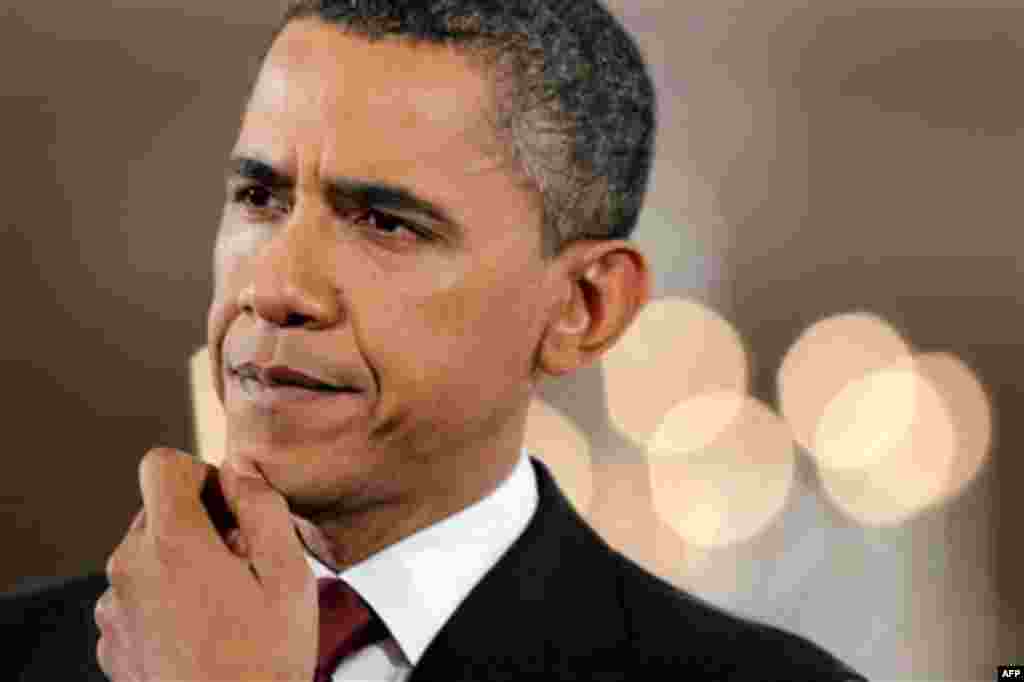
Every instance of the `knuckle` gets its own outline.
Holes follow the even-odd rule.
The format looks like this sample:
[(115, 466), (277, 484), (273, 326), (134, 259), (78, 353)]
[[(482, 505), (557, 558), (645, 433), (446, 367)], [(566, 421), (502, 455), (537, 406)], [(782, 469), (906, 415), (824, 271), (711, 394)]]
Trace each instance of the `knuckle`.
[(183, 451), (173, 448), (160, 446), (152, 448), (146, 453), (140, 462), (140, 467), (153, 469), (159, 471), (190, 471), (198, 469), (204, 469), (209, 466)]
[(148, 450), (144, 458), (144, 461), (148, 460), (151, 464), (155, 464), (159, 465), (173, 461), (176, 457), (176, 451), (170, 448), (164, 447), (155, 447)]
[(163, 484), (182, 485), (190, 487), (200, 484), (205, 479), (209, 465), (193, 457), (187, 453), (173, 448), (163, 447), (157, 447), (149, 450), (139, 462), (138, 472), (140, 484), (144, 489), (149, 485)]
[(144, 482), (158, 476), (165, 466), (167, 458), (162, 449), (158, 448), (149, 450), (140, 460), (138, 468), (138, 473), (140, 482)]
[(140, 462), (140, 470), (144, 473), (157, 472), (173, 464), (176, 459), (178, 459), (177, 451), (170, 448), (162, 447), (156, 447), (149, 450), (143, 457)]
[(96, 646), (96, 658), (98, 666), (101, 670), (108, 678), (113, 679), (113, 670), (110, 663), (110, 643), (107, 635), (103, 633), (98, 640)]
[(114, 604), (113, 606), (114, 595), (112, 591), (108, 589), (97, 601), (93, 613), (95, 621), (100, 630), (104, 634), (112, 630), (114, 615)]
[(107, 678), (113, 682), (120, 682), (124, 680), (136, 678), (128, 678), (123, 675), (124, 671), (118, 660), (120, 647), (114, 637), (108, 632), (104, 632), (97, 641), (96, 646), (96, 661), (98, 666)]

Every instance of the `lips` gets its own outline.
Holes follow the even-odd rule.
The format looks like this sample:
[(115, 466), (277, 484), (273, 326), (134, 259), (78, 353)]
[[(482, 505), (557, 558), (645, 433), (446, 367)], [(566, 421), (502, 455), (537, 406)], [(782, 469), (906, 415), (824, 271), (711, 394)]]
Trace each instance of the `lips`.
[(349, 384), (347, 378), (332, 378), (291, 367), (278, 365), (261, 368), (257, 364), (245, 364), (229, 369), (229, 379), (226, 386), (225, 406), (228, 412), (237, 416), (247, 415), (251, 418), (272, 415), (277, 419), (293, 419), (305, 429), (313, 428), (322, 421), (336, 427), (340, 420), (361, 415), (365, 409), (365, 392)]
[(236, 374), (243, 382), (254, 381), (264, 388), (294, 387), (313, 391), (336, 392), (360, 392), (357, 387), (338, 383), (333, 379), (292, 367), (281, 365), (262, 367), (253, 363), (246, 362), (232, 368), (232, 373)]
[(339, 424), (339, 420), (358, 417), (364, 414), (366, 407), (365, 393), (355, 388), (324, 383), (318, 377), (292, 369), (290, 374), (278, 371), (272, 372), (254, 372), (251, 368), (230, 372), (226, 387), (225, 406), (227, 412), (237, 418), (260, 418), (275, 415), (275, 428), (285, 423), (301, 424), (302, 430), (315, 429), (317, 424), (330, 424), (333, 429)]

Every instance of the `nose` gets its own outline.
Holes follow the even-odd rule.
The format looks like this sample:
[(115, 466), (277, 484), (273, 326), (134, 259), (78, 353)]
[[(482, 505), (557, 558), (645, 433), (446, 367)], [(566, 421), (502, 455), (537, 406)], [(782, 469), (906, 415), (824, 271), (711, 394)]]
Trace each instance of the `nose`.
[(248, 284), (239, 293), (239, 306), (243, 312), (254, 315), (276, 326), (318, 329), (329, 327), (337, 322), (339, 314), (330, 256), (330, 250), (314, 216), (302, 215), (296, 210), (287, 223), (255, 252), (249, 264), (251, 276)]

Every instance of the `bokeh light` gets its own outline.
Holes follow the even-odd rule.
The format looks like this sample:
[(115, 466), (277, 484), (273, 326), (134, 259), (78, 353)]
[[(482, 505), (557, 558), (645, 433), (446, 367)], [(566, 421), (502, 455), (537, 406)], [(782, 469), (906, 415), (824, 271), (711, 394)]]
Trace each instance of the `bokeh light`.
[(636, 442), (645, 443), (672, 406), (689, 398), (706, 393), (729, 391), (743, 394), (747, 391), (749, 370), (745, 351), (739, 334), (726, 320), (700, 303), (673, 297), (653, 300), (643, 309), (627, 332), (606, 354), (602, 364), (610, 419), (616, 427)]
[[(778, 372), (780, 410), (792, 429), (794, 440), (816, 457), (824, 456), (815, 450), (815, 441), (843, 443), (843, 434), (823, 431), (819, 423), (827, 407), (832, 403), (834, 415), (825, 424), (825, 429), (845, 430), (848, 426), (842, 419), (857, 408), (856, 399), (858, 391), (871, 390), (871, 385), (858, 385), (833, 405), (834, 399), (852, 384), (911, 355), (912, 349), (891, 326), (879, 317), (865, 313), (853, 313), (827, 318), (816, 323), (802, 333), (784, 357)], [(825, 460), (822, 464), (844, 467), (855, 464), (859, 456), (852, 446), (830, 447), (828, 456), (836, 457), (835, 463)], [(883, 382), (898, 383), (898, 379), (886, 378)]]
[[(830, 461), (852, 462), (854, 457), (820, 457), (820, 476), (826, 493), (844, 513), (864, 524), (880, 526), (901, 523), (959, 493), (977, 474), (986, 458), (991, 440), (991, 419), (989, 403), (980, 384), (969, 369), (953, 355), (936, 353), (913, 356), (863, 378), (857, 391), (867, 408), (849, 422), (845, 444), (868, 443), (872, 434), (885, 434), (874, 442), (875, 450), (871, 457), (843, 469), (828, 465)], [(882, 405), (900, 416), (895, 420), (888, 417)], [(898, 390), (886, 391), (887, 387), (902, 387)]]
[(214, 387), (210, 360), (207, 346), (203, 346), (192, 355), (189, 362), (189, 367), (195, 434), (196, 455), (205, 462), (218, 467), (225, 458), (226, 436), (226, 422), (221, 403)]
[[(594, 463), (594, 498), (584, 517), (610, 546), (645, 565), (657, 560), (658, 542), (655, 535), (659, 521), (655, 514), (651, 502), (649, 466), (641, 451), (617, 458), (599, 457)], [(677, 546), (682, 544), (675, 532), (670, 532)]]
[(662, 422), (649, 440), (647, 451), (651, 457), (667, 456), (671, 457), (699, 451), (709, 447), (728, 431), (735, 428), (737, 420), (749, 399), (746, 395), (729, 390), (699, 395), (678, 404), (667, 412)]
[[(681, 403), (669, 411), (652, 436), (648, 444), (652, 497), (656, 513), (686, 541), (701, 547), (723, 546), (749, 539), (769, 524), (784, 506), (794, 477), (795, 449), (788, 427), (770, 408), (754, 398), (740, 393), (725, 391), (696, 397)], [(704, 416), (710, 414), (716, 417), (706, 422), (713, 425), (703, 434)], [(722, 415), (730, 415), (726, 429), (721, 429)]]
[(919, 413), (917, 406), (919, 392), (931, 389), (916, 372), (904, 367), (897, 367), (873, 372), (851, 381), (826, 404), (818, 421), (811, 444), (810, 452), (822, 466), (832, 469), (863, 469), (886, 456), (904, 440), (913, 420)]
[[(894, 367), (878, 371), (875, 376), (903, 374), (901, 381), (912, 387), (899, 398), (911, 400), (911, 404), (898, 408), (901, 413), (910, 413), (911, 417), (900, 432), (890, 434), (878, 449), (880, 456), (858, 468), (833, 469), (824, 464), (819, 471), (826, 492), (843, 511), (857, 520), (870, 525), (888, 525), (906, 520), (936, 500), (948, 486), (955, 456), (956, 438), (945, 403), (926, 378), (916, 371), (911, 358)], [(885, 430), (886, 426), (863, 419), (850, 427), (866, 434)], [(865, 400), (872, 402), (884, 401), (883, 395), (865, 395)], [(876, 388), (897, 382), (891, 381), (867, 381)]]
[(527, 416), (524, 446), (528, 452), (548, 465), (562, 490), (580, 512), (585, 513), (590, 507), (593, 496), (594, 477), (588, 443), (585, 437), (569, 419), (541, 400), (535, 399), (530, 404)]
[(960, 494), (977, 476), (989, 459), (993, 437), (993, 422), (991, 401), (980, 380), (958, 357), (949, 353), (926, 353), (915, 356), (915, 363), (919, 372), (928, 379), (945, 402), (957, 440), (956, 455), (951, 472), (948, 488), (943, 495), (948, 499)]

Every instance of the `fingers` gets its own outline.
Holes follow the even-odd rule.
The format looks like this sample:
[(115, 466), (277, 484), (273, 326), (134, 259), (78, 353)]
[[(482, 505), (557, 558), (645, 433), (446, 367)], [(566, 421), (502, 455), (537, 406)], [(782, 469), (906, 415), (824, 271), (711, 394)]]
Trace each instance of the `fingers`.
[[(212, 546), (225, 547), (210, 515), (218, 513), (205, 507), (204, 503), (217, 507), (221, 490), (239, 531), (225, 538), (225, 542), (237, 555), (244, 554), (265, 589), (283, 595), (304, 589), (311, 575), (285, 499), (254, 469), (241, 472), (227, 464), (218, 471), (185, 453), (167, 448), (156, 448), (147, 453), (140, 464), (140, 484), (145, 512), (144, 521), (147, 535), (158, 541), (157, 547), (166, 559), (193, 560), (192, 547), (187, 549), (186, 543), (206, 540)], [(227, 535), (230, 528), (219, 529)]]
[(113, 609), (113, 592), (108, 588), (97, 602), (94, 611), (94, 619), (101, 635), (97, 642), (96, 658), (100, 668), (109, 678), (114, 679), (114, 672), (112, 663), (113, 657), (113, 626), (114, 622)]
[(168, 448), (155, 448), (147, 453), (141, 461), (139, 469), (140, 486), (145, 513), (144, 522), (147, 532), (165, 544), (173, 545), (189, 538), (194, 538), (197, 529), (207, 529), (212, 539), (216, 537), (215, 529), (200, 501), (200, 494), (207, 479), (210, 466), (181, 451)]
[(94, 609), (94, 619), (100, 634), (96, 644), (96, 660), (101, 670), (109, 679), (114, 681), (143, 679), (142, 671), (130, 669), (128, 660), (123, 654), (124, 647), (128, 645), (125, 638), (125, 625), (122, 620), (124, 614), (119, 610), (117, 597), (113, 589), (107, 589), (97, 602)]
[(221, 472), (226, 484), (228, 502), (238, 522), (240, 537), (233, 538), (244, 550), (257, 576), (265, 588), (278, 594), (288, 594), (303, 589), (311, 574), (293, 525), (286, 500), (261, 477), (242, 474), (227, 464)]

